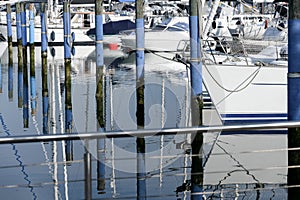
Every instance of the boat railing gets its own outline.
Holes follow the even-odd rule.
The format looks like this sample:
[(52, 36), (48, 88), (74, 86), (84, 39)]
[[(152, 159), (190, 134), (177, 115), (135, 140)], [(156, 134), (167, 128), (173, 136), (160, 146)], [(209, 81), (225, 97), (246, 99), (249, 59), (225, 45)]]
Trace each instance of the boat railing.
[[(212, 58), (209, 60), (216, 64), (217, 62), (216, 56), (221, 54), (227, 56), (228, 59), (233, 56), (240, 56), (244, 58), (247, 65), (248, 65), (247, 58), (247, 54), (243, 41), (238, 38), (227, 37), (221, 36), (222, 37), (217, 36), (219, 37), (208, 37), (207, 39), (203, 40), (202, 41), (202, 49), (205, 53), (210, 54)], [(177, 52), (175, 57), (180, 60), (186, 62), (188, 62), (190, 58), (190, 41), (188, 40), (180, 40), (177, 46)], [(205, 55), (203, 61), (205, 62)]]

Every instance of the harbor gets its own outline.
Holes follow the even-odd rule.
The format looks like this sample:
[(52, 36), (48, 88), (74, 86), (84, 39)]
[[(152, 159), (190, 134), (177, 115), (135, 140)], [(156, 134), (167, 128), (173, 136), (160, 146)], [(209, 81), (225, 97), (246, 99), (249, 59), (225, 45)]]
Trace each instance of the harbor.
[[(1, 153), (0, 176), (0, 195), (5, 199), (186, 199), (297, 199), (299, 193), (297, 132), (300, 122), (297, 118), (296, 104), (297, 89), (293, 90), (297, 69), (290, 69), (289, 62), (296, 63), (295, 59), (288, 57), (287, 28), (279, 22), (281, 29), (271, 36), (259, 21), (257, 31), (248, 32), (247, 17), (243, 18), (245, 25), (243, 34), (235, 29), (224, 28), (224, 20), (215, 16), (224, 14), (232, 8), (216, 0), (208, 11), (212, 12), (202, 18), (196, 9), (200, 5), (195, 1), (190, 1), (192, 8), (188, 9), (181, 5), (163, 4), (159, 10), (156, 3), (146, 6), (157, 9), (150, 14), (143, 9), (143, 1), (137, 0), (135, 4), (135, 14), (112, 15), (112, 8), (99, 0), (88, 6), (73, 5), (68, 1), (33, 2), (29, 1), (4, 1), (0, 24), (2, 34), (0, 38), (0, 142)], [(105, 34), (109, 27), (114, 27), (116, 21), (118, 34)], [(212, 26), (199, 28), (199, 21)], [(128, 10), (132, 9), (129, 2), (123, 2)], [(253, 15), (253, 19), (258, 21), (261, 16)], [(56, 10), (60, 8), (60, 19)], [(176, 10), (169, 10), (172, 5)]]

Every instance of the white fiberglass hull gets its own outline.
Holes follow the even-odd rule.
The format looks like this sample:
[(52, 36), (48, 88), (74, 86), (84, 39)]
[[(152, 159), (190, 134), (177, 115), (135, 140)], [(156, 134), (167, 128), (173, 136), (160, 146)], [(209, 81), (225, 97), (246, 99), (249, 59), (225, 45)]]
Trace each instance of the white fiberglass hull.
[[(178, 45), (181, 40), (189, 40), (189, 34), (188, 32), (180, 31), (170, 31), (172, 32), (166, 31), (162, 32), (154, 31), (148, 31), (150, 32), (145, 32), (145, 48), (146, 50), (157, 51), (177, 51)], [(121, 37), (122, 47), (123, 48), (130, 50), (135, 50), (136, 48), (136, 35), (125, 35)]]
[(280, 66), (273, 67), (269, 66), (265, 67), (253, 66), (241, 66), (209, 65), (207, 66), (203, 66), (203, 78), (208, 91), (210, 94), (211, 98), (222, 118), (225, 124), (239, 123), (264, 122), (269, 122), (285, 120), (287, 119), (287, 66), (279, 67)]

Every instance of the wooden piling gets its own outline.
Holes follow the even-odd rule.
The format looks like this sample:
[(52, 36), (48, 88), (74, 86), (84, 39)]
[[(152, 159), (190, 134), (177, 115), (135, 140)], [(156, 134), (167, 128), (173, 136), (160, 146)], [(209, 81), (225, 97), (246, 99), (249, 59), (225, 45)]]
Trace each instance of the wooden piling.
[(48, 134), (48, 118), (49, 102), (48, 83), (48, 77), (47, 58), (47, 50), (48, 44), (47, 35), (47, 31), (46, 27), (47, 19), (46, 7), (45, 3), (41, 3), (40, 5), (41, 9), (40, 17), (41, 23), (41, 49), (42, 69), (41, 73), (42, 79), (42, 93), (43, 121), (43, 134)]
[(22, 37), (22, 43), (23, 63), (23, 124), (24, 128), (28, 128), (29, 124), (29, 104), (28, 106), (29, 99), (28, 88), (29, 90), (28, 79), (28, 73), (27, 54), (27, 35), (26, 18), (26, 14), (25, 3), (21, 3), (21, 17)]
[(34, 19), (34, 5), (32, 2), (29, 7), (29, 37), (30, 55), (30, 84), (31, 102), (31, 114), (34, 115), (35, 115), (36, 111), (36, 101), (37, 97), (36, 93), (36, 89), (35, 70), (35, 46), (34, 41), (35, 43), (34, 32), (35, 28)]
[(22, 43), (22, 37), (21, 18), (21, 10), (20, 3), (16, 3), (16, 26), (17, 32), (18, 58), (18, 107), (21, 108), (22, 108), (23, 102), (23, 62)]
[[(191, 106), (192, 122), (192, 126), (202, 126), (202, 110), (203, 106), (202, 89), (202, 70), (200, 37), (199, 26), (203, 25), (198, 23), (203, 21), (199, 17), (198, 4), (202, 1), (190, 0), (190, 15), (189, 19), (190, 27), (190, 50), (191, 60), (190, 64), (191, 78)], [(192, 171), (191, 180), (191, 199), (202, 199), (202, 195), (198, 192), (202, 192), (203, 184), (203, 176), (202, 155), (201, 150), (203, 143), (203, 134), (199, 132), (196, 134), (192, 134)]]
[[(104, 67), (105, 69), (104, 63), (103, 40), (103, 0), (96, 0), (95, 5), (96, 13), (95, 11), (96, 33), (96, 45), (95, 43), (96, 49), (96, 86), (97, 86), (95, 95), (97, 104), (97, 120), (98, 124), (97, 128), (99, 132), (105, 131), (105, 121), (104, 100), (105, 96), (104, 91)], [(105, 166), (104, 162), (105, 156), (105, 139), (98, 139), (97, 142), (97, 187), (98, 193), (102, 193), (105, 189)]]
[[(72, 42), (71, 38), (70, 13), (70, 2), (68, 1), (64, 1), (63, 4), (63, 13), (64, 35), (64, 55), (65, 77), (65, 132), (68, 133), (72, 133), (73, 129), (73, 123), (72, 104), (71, 83), (71, 52)], [(73, 161), (73, 143), (71, 140), (67, 140), (66, 143), (66, 157), (67, 161)]]
[(8, 49), (8, 97), (9, 101), (12, 101), (13, 99), (13, 54), (12, 31), (11, 14), (11, 6), (10, 4), (6, 4), (7, 12), (7, 31)]
[(12, 30), (11, 15), (11, 6), (10, 4), (6, 4), (7, 13), (6, 17), (7, 23), (7, 38), (9, 51), (11, 50), (12, 52)]
[[(144, 0), (136, 0), (136, 97), (137, 105), (136, 109), (137, 129), (144, 129), (145, 124), (145, 120), (144, 93), (145, 88), (144, 79), (144, 40), (145, 36), (144, 29)], [(145, 137), (137, 137), (136, 141), (137, 163), (137, 199), (146, 199), (146, 183), (145, 160)]]
[(8, 97), (9, 101), (13, 101), (13, 84), (14, 80), (13, 79), (13, 53), (12, 48), (9, 48), (8, 51), (9, 58), (8, 61)]
[[(300, 94), (299, 90), (300, 78), (300, 65), (299, 67), (300, 59), (300, 50), (299, 46), (300, 40), (299, 30), (300, 24), (300, 1), (289, 1), (289, 5), (288, 38), (288, 98), (288, 120), (291, 121), (300, 119)], [(288, 150), (288, 187), (288, 199), (299, 199), (300, 194), (300, 190), (299, 186), (300, 182), (300, 152), (297, 150)], [(296, 128), (288, 128), (288, 149), (300, 147), (300, 127)]]

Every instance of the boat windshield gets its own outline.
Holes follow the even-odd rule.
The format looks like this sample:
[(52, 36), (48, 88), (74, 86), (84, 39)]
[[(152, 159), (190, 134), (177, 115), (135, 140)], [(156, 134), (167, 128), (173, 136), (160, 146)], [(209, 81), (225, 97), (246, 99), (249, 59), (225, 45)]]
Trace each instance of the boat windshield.
[(157, 31), (164, 31), (162, 30), (169, 31), (188, 31), (189, 29), (189, 25), (186, 23), (182, 22), (178, 22), (174, 24), (170, 26), (169, 26), (163, 23), (161, 24), (156, 25), (152, 30)]

